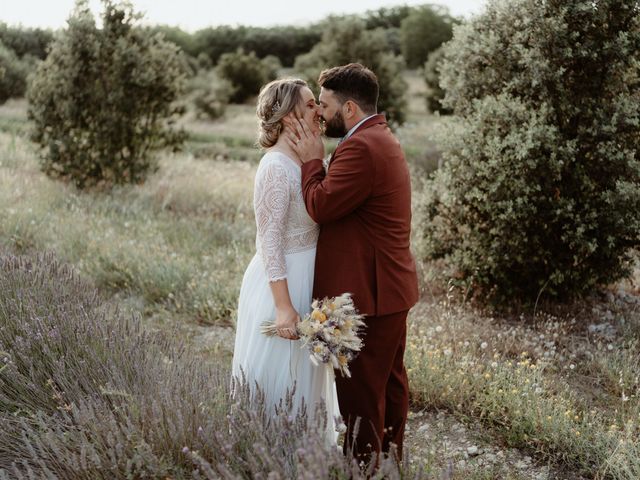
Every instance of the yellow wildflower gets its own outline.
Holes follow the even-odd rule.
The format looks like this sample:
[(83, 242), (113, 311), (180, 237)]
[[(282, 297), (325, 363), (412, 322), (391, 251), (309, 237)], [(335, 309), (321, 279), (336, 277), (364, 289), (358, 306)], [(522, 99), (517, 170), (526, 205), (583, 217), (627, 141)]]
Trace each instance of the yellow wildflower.
[(311, 316), (314, 320), (318, 320), (320, 323), (324, 323), (325, 322), (327, 318), (325, 314), (320, 311), (316, 309), (316, 311), (315, 309), (311, 315)]

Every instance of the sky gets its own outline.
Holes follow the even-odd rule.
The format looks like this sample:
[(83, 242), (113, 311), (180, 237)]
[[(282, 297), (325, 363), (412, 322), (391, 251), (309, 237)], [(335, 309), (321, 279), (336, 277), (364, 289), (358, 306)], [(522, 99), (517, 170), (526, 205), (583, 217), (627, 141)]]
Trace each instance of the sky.
[[(285, 25), (305, 25), (321, 19), (330, 14), (362, 13), (368, 10), (401, 5), (418, 5), (429, 3), (447, 6), (453, 15), (466, 17), (480, 12), (486, 0), (347, 0), (294, 1), (288, 0), (132, 0), (135, 10), (145, 13), (145, 23), (178, 26), (191, 32), (209, 26), (222, 25), (247, 25), (262, 26)], [(0, 21), (13, 25), (22, 25), (26, 27), (60, 28), (66, 26), (66, 21), (75, 4), (74, 0), (0, 0)], [(89, 0), (90, 6), (96, 15), (101, 11), (101, 0)]]

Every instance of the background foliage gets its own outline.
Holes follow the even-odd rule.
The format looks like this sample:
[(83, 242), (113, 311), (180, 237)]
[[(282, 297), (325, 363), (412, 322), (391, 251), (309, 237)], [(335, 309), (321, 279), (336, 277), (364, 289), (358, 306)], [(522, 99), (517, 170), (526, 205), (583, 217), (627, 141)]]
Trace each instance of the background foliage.
[(310, 52), (297, 58), (295, 66), (295, 70), (303, 73), (311, 86), (317, 91), (317, 79), (321, 71), (329, 66), (339, 65), (355, 62), (361, 63), (376, 73), (380, 86), (380, 93), (378, 107), (379, 112), (385, 112), (390, 121), (400, 124), (404, 121), (406, 112), (406, 100), (404, 96), (407, 87), (404, 80), (400, 74), (404, 67), (404, 62), (402, 57), (391, 54), (386, 36), (382, 29), (366, 30), (364, 21), (358, 19), (330, 20), (321, 40)]
[(258, 94), (261, 86), (276, 78), (280, 64), (276, 57), (266, 57), (260, 61), (254, 52), (246, 53), (241, 48), (233, 53), (226, 53), (221, 56), (216, 69), (218, 75), (222, 78), (227, 80), (231, 83), (233, 90), (229, 100), (235, 103), (241, 103)]
[(451, 16), (446, 8), (433, 5), (426, 5), (412, 9), (407, 17), (402, 20), (400, 31), (402, 53), (409, 68), (417, 68), (425, 63), (430, 53), (452, 38), (453, 34), (453, 26), (460, 23), (457, 19)]
[(4, 103), (10, 98), (16, 98), (23, 97), (27, 88), (27, 76), (35, 69), (36, 63), (36, 58), (28, 54), (21, 58), (11, 49), (4, 45), (0, 39), (0, 69), (3, 73), (0, 77), (0, 104)]

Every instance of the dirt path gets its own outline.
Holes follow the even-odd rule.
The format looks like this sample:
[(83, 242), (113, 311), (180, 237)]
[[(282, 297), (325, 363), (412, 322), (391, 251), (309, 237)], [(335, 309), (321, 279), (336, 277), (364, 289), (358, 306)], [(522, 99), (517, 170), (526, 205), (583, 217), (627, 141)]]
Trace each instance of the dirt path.
[(504, 479), (509, 480), (583, 480), (582, 477), (569, 473), (562, 473), (552, 466), (539, 463), (528, 454), (517, 449), (504, 447), (480, 425), (465, 426), (452, 415), (445, 412), (411, 411), (405, 435), (405, 443), (408, 448), (411, 462), (428, 460), (434, 471), (441, 471), (441, 479), (470, 480)]

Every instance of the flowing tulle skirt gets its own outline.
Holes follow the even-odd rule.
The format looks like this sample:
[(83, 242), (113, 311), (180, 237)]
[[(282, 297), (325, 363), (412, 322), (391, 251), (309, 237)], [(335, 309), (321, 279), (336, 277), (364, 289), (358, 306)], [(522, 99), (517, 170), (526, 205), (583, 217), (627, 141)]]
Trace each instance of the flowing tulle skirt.
[[(318, 403), (324, 401), (328, 418), (326, 436), (327, 443), (332, 444), (336, 443), (335, 419), (339, 413), (333, 370), (324, 365), (315, 366), (311, 361), (306, 347), (301, 348), (301, 342), (266, 336), (260, 332), (261, 323), (275, 320), (275, 305), (261, 258), (257, 254), (250, 263), (244, 275), (239, 298), (236, 335), (232, 371), (235, 381), (244, 377), (250, 387), (257, 384), (264, 393), (267, 404), (274, 409), (295, 384), (295, 393), (293, 398), (294, 412), (298, 411), (304, 402), (310, 417), (314, 416)], [(309, 310), (311, 305), (316, 248), (305, 251), (286, 255), (288, 288), (293, 305), (302, 318)]]

